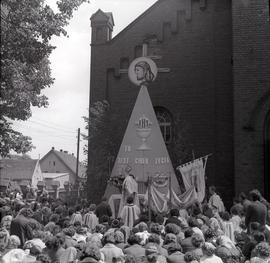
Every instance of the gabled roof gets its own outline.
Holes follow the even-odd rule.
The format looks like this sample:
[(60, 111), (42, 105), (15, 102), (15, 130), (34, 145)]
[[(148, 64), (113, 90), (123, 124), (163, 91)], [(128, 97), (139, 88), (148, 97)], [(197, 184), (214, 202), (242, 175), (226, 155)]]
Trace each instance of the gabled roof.
[(100, 9), (99, 9), (91, 16), (90, 20), (93, 22), (94, 21), (101, 22), (105, 21), (109, 23), (112, 26), (116, 25), (114, 23), (113, 15), (112, 12), (104, 12)]
[[(72, 154), (70, 154), (64, 151), (58, 151), (52, 148), (40, 161), (41, 162), (46, 159), (48, 155), (53, 154), (70, 170), (75, 174), (76, 174), (76, 166), (77, 158)], [(86, 172), (86, 168), (83, 164), (79, 162), (78, 171), (79, 178), (84, 176)]]
[(2, 159), (0, 160), (1, 164), (1, 170), (0, 168), (1, 178), (3, 178), (13, 180), (32, 180), (32, 177), (34, 173), (36, 167), (38, 163), (38, 160), (28, 159), (19, 160), (9, 159)]
[(166, 0), (161, 1), (163, 0), (157, 0), (156, 2), (140, 15), (128, 25), (125, 28), (112, 38), (110, 42), (111, 42), (117, 39), (124, 33), (127, 31), (142, 19), (150, 13), (151, 13), (153, 9), (155, 9), (158, 5), (162, 4), (160, 3)]

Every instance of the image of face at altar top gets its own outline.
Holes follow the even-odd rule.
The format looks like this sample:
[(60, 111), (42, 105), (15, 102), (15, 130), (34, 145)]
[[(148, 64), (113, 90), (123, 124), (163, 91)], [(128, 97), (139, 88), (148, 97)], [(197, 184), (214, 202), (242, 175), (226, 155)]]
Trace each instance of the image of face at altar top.
[(139, 86), (141, 85), (145, 85), (154, 81), (157, 75), (157, 67), (156, 65), (151, 59), (143, 57), (142, 57), (135, 59), (131, 64), (129, 68), (129, 77), (131, 81), (135, 84)]

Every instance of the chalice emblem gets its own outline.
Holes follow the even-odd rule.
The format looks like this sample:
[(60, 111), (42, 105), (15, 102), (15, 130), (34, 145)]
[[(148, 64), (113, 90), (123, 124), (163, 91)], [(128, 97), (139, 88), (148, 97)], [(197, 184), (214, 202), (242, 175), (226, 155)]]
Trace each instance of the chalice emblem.
[(147, 150), (151, 150), (151, 149), (146, 143), (148, 137), (150, 136), (151, 132), (152, 128), (151, 130), (152, 123), (144, 114), (135, 124), (137, 128), (136, 131), (137, 135), (141, 138), (142, 144), (136, 149), (139, 150), (143, 150), (141, 151)]

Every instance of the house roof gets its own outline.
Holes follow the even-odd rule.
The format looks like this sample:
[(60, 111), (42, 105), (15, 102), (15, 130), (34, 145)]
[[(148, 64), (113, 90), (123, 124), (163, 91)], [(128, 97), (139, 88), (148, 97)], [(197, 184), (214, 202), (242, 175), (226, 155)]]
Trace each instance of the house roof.
[(1, 178), (12, 180), (32, 180), (32, 177), (38, 162), (38, 160), (28, 159), (17, 160), (11, 159), (1, 159), (0, 162), (0, 168)]
[[(76, 166), (77, 158), (72, 154), (67, 153), (69, 152), (63, 151), (58, 151), (53, 148), (40, 160), (42, 162), (48, 155), (52, 154), (56, 155), (65, 166), (75, 174), (76, 174)], [(78, 172), (79, 177), (84, 177), (84, 176), (86, 172), (86, 168), (83, 164), (79, 162), (78, 171)]]

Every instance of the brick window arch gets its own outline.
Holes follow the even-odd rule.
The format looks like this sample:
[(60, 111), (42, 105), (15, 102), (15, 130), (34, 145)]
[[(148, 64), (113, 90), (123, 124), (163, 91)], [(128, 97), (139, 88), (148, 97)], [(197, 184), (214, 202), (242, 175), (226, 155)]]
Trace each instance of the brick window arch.
[(172, 118), (172, 114), (167, 109), (163, 107), (157, 106), (158, 107), (154, 107), (154, 108), (158, 122), (159, 122), (159, 124), (165, 143), (168, 144), (172, 141), (172, 125), (173, 121)]

